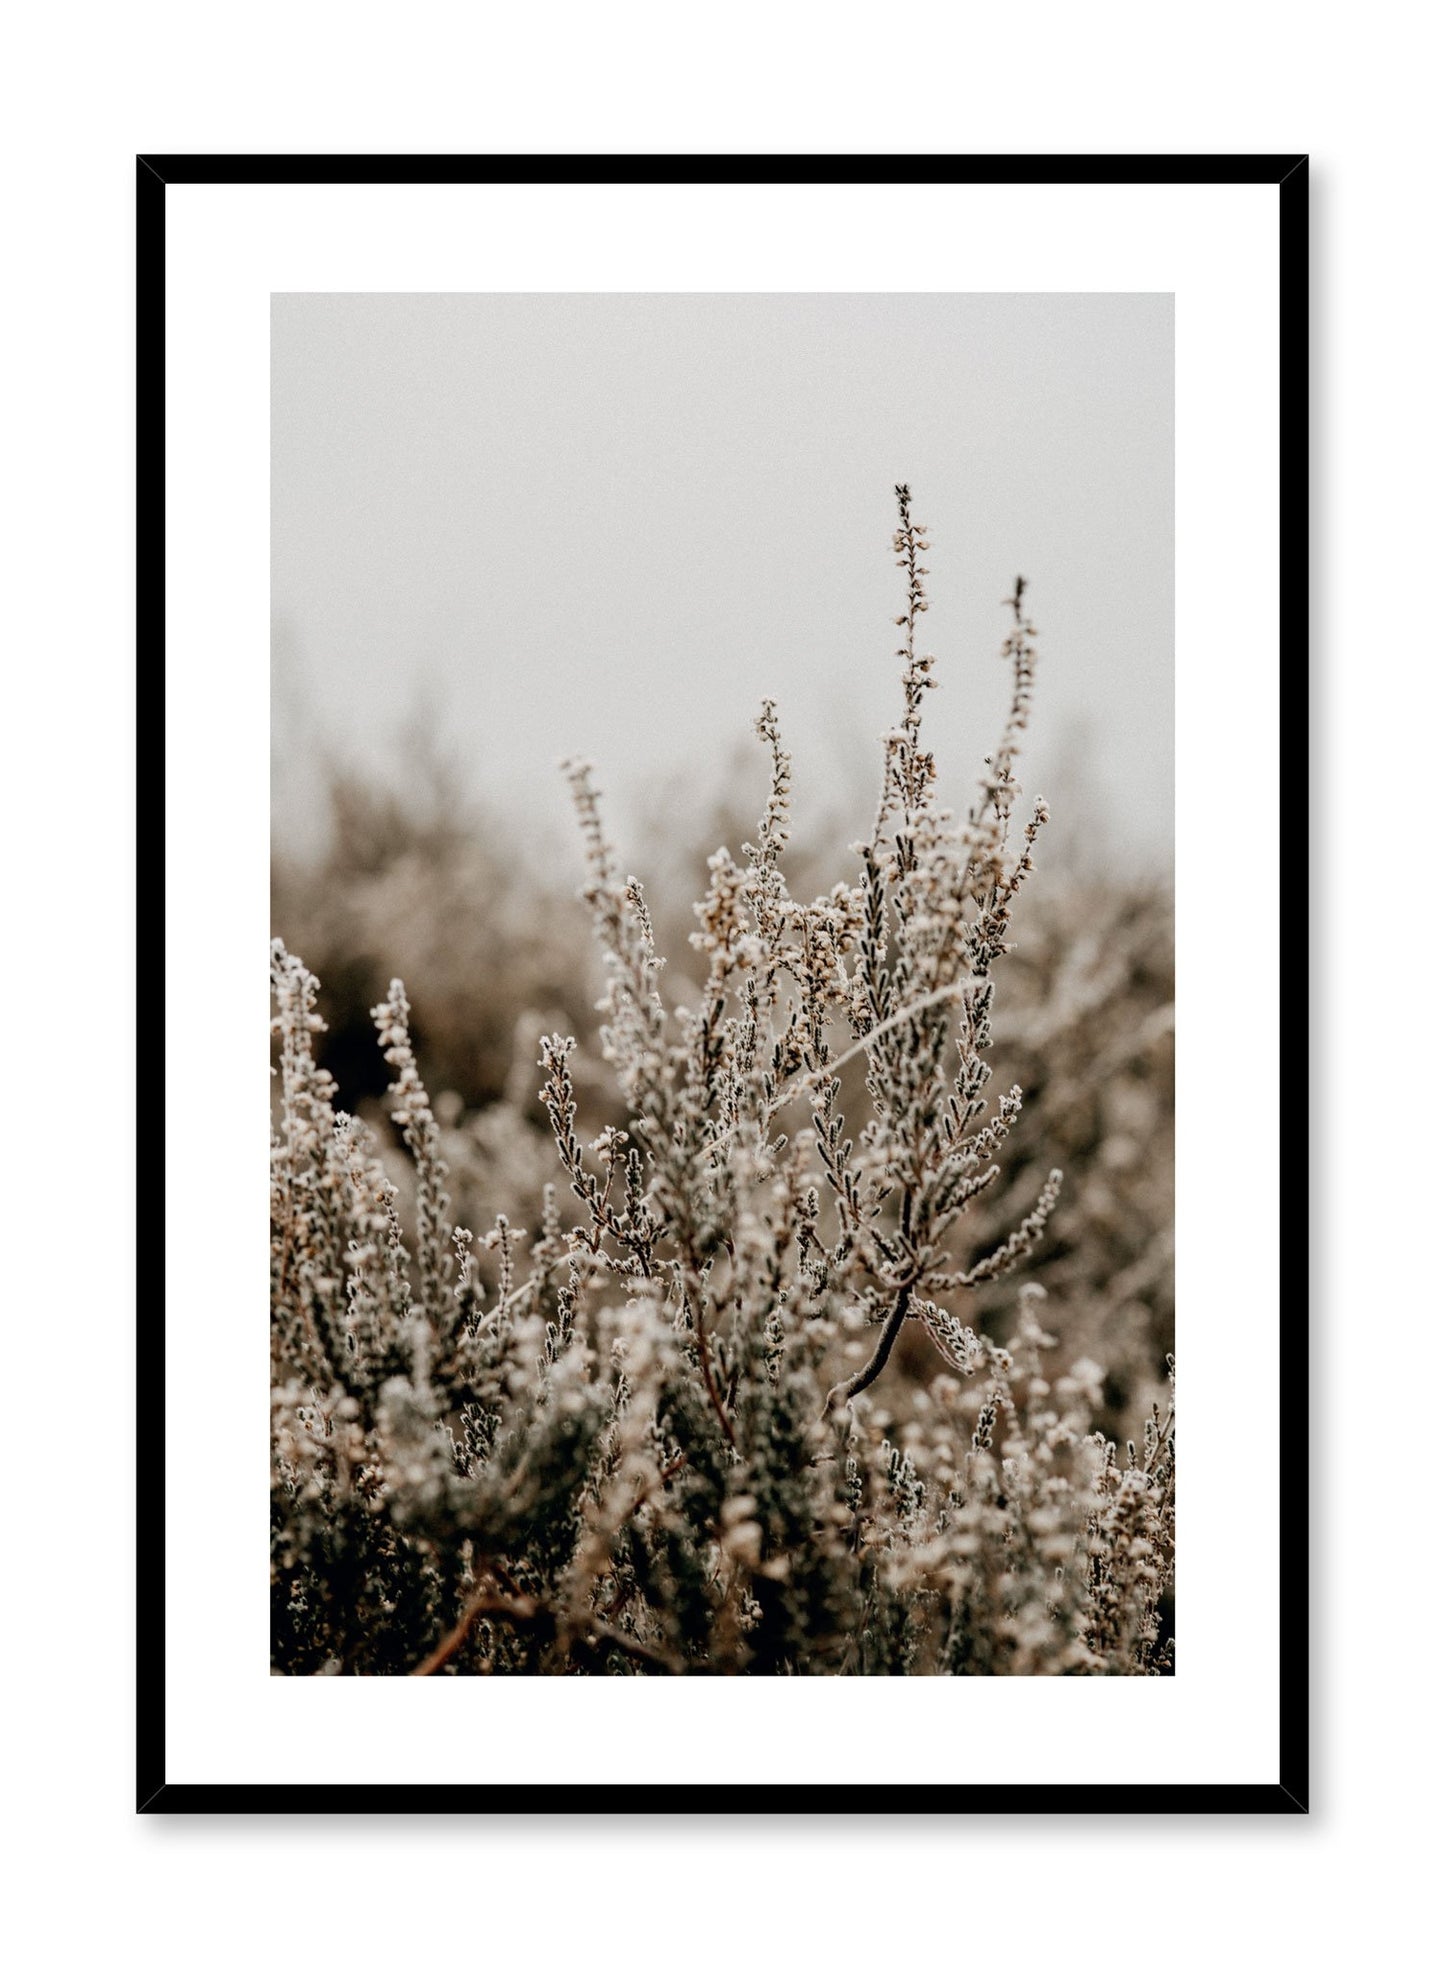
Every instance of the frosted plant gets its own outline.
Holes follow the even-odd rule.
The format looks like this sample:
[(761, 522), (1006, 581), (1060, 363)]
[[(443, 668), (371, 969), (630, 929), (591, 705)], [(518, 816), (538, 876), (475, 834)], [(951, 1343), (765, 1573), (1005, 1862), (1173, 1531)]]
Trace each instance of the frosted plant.
[[(1086, 1360), (1051, 1385), (1040, 1364), (1047, 1342), (1026, 1286), (1015, 1346), (1003, 1351), (964, 1323), (969, 1296), (1023, 1264), (1044, 1240), (1063, 1180), (1057, 1169), (1002, 1237), (970, 1240), (970, 1207), (998, 1181), (1003, 1147), (1024, 1110), (1018, 1086), (989, 1100), (994, 979), (1048, 809), (1038, 802), (1013, 845), (1016, 763), (1033, 693), (1036, 635), (1017, 582), (1003, 651), (1013, 681), (1004, 732), (965, 813), (945, 809), (921, 728), (936, 661), (920, 647), (927, 540), (901, 485), (894, 548), (904, 579), (901, 719), (885, 737), (880, 798), (852, 880), (805, 902), (785, 880), (792, 770), (771, 699), (756, 724), (769, 761), (769, 795), (751, 841), (713, 855), (692, 938), (705, 970), (697, 1001), (669, 1012), (647, 898), (616, 864), (588, 766), (567, 765), (587, 857), (586, 896), (605, 970), (600, 1045), (624, 1118), (581, 1140), (574, 1040), (556, 1032), (540, 1039), (541, 1094), (566, 1193), (545, 1189), (531, 1239), (501, 1214), (484, 1238), (450, 1224), (440, 1130), (418, 1071), (400, 982), (373, 1014), (393, 1082), (391, 1111), (414, 1165), (415, 1236), (409, 1251), (378, 1149), (312, 1062), (317, 981), (278, 945), (272, 950), (282, 1097), (273, 1160), (275, 1659), (284, 1672), (1161, 1672), (1171, 1659), (1159, 1612), (1172, 1569), (1173, 1413), (1153, 1415), (1142, 1461), (1089, 1433), (1100, 1373)], [(928, 1336), (943, 1370), (897, 1423), (872, 1394), (906, 1328)]]
[[(586, 766), (568, 767), (590, 856), (589, 900), (609, 971), (603, 1044), (631, 1111), (630, 1127), (660, 1215), (646, 1241), (647, 1277), (659, 1252), (670, 1263), (669, 1292), (696, 1338), (701, 1368), (724, 1427), (731, 1425), (716, 1392), (711, 1329), (730, 1320), (738, 1246), (748, 1238), (749, 1188), (780, 1189), (774, 1205), (795, 1220), (799, 1279), (812, 1299), (839, 1298), (881, 1329), (868, 1363), (832, 1388), (829, 1403), (847, 1402), (876, 1380), (906, 1319), (919, 1317), (935, 1337), (945, 1330), (930, 1295), (963, 1293), (1014, 1268), (1041, 1238), (1062, 1182), (1057, 1170), (1008, 1241), (960, 1266), (949, 1257), (949, 1238), (973, 1199), (998, 1179), (996, 1154), (1021, 1110), (1018, 1087), (987, 1108), (992, 975), (1048, 809), (1036, 805), (1017, 855), (1008, 852), (1015, 762), (1034, 686), (1034, 633), (1017, 583), (1004, 653), (1013, 670), (1012, 702), (1002, 740), (971, 809), (961, 820), (937, 803), (934, 759), (921, 743), (922, 708), (935, 666), (916, 641), (926, 602), (925, 529), (913, 523), (908, 487), (898, 487), (897, 563), (906, 573), (902, 722), (885, 737), (882, 796), (856, 881), (808, 903), (790, 897), (780, 864), (789, 833), (791, 765), (769, 700), (756, 727), (772, 760), (769, 800), (741, 867), (725, 850), (715, 855), (694, 941), (709, 959), (702, 1001), (669, 1041), (650, 923), (638, 884), (618, 878)], [(566, 1167), (619, 1276), (639, 1276), (644, 1245), (600, 1203), (570, 1128), (561, 1039), (550, 1041), (543, 1060), (560, 1079), (547, 1101)], [(870, 1113), (855, 1140), (844, 1133), (841, 1068), (862, 1053)], [(825, 1243), (809, 1171), (818, 1168), (836, 1220)], [(730, 1260), (719, 1292), (707, 1268), (720, 1248)], [(971, 1335), (940, 1345), (952, 1360)]]

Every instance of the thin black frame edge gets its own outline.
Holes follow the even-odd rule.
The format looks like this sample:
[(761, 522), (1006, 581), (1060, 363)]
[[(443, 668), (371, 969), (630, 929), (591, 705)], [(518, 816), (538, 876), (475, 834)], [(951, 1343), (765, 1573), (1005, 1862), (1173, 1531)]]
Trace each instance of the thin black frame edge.
[(896, 180), (993, 184), (1108, 183), (1225, 184), (1282, 183), (1307, 159), (1302, 153), (1216, 154), (1036, 154), (1024, 156), (958, 154), (836, 153), (549, 153), (351, 155), (138, 154), (137, 164), (164, 184), (415, 183), (532, 182), (560, 177), (616, 177), (635, 182), (671, 177), (698, 182), (732, 182), (764, 176), (850, 183)]
[[(671, 173), (702, 181), (770, 175), (861, 182), (885, 176), (939, 182), (1277, 183), (1280, 188), (1280, 667), (1308, 697), (1309, 155), (1295, 153), (1224, 156), (825, 156), (791, 155), (220, 156), (136, 154), (136, 599), (137, 681), (164, 675), (165, 189), (169, 183), (466, 183), (479, 181), (534, 181), (592, 166), (638, 182)], [(163, 1545), (137, 1539), (137, 1813), (478, 1813), (482, 1807), (513, 1812), (825, 1813), (850, 1809), (813, 1787), (776, 1787), (732, 1805), (713, 1787), (703, 1797), (686, 1787), (583, 1788), (534, 1786), (320, 1785), (169, 1784), (165, 1783), (164, 1616)], [(882, 1787), (873, 1793), (877, 1811), (965, 1816), (972, 1813), (1308, 1813), (1310, 1682), (1309, 1623), (1303, 1624), (1303, 1671), (1285, 1684), (1283, 1650), (1291, 1611), (1308, 1605), (1309, 1539), (1280, 1542), (1280, 1782), (1276, 1785)], [(165, 1346), (150, 1347), (138, 1321), (137, 1496), (164, 1492)], [(1289, 1407), (1281, 1390), (1281, 1499), (1291, 1496), (1290, 1469), (1308, 1471), (1308, 1410)], [(1281, 732), (1281, 810), (1307, 796), (1308, 764)], [(161, 793), (137, 774), (137, 839), (144, 833), (147, 803), (163, 841)], [(148, 905), (138, 889), (138, 950), (164, 927), (158, 899)], [(1307, 929), (1305, 900), (1281, 909), (1281, 943)], [(1295, 1344), (1307, 1371), (1309, 1280)], [(1292, 1069), (1303, 1086), (1302, 1040)], [(1281, 1338), (1286, 1301), (1281, 1277)]]
[[(1309, 729), (1309, 420), (1310, 398), (1309, 265), (1309, 156), (1304, 154), (1280, 181), (1279, 240), (1279, 640), (1282, 704), (1296, 703), (1300, 714), (1281, 719), (1279, 769), (1280, 814), (1309, 811), (1309, 755), (1297, 735)], [(1311, 1695), (1309, 1401), (1292, 1401), (1282, 1369), (1287, 1349), (1298, 1363), (1292, 1385), (1308, 1390), (1311, 1295), (1307, 1252), (1302, 1290), (1297, 1253), (1281, 1249), (1279, 1280), (1281, 1368), (1280, 1409), (1279, 1721), (1281, 1782), (1306, 1813), (1309, 1808)], [(1291, 1044), (1285, 1037), (1281, 1002), (1281, 1112), (1309, 1106), (1307, 1026), (1301, 1021)], [(1304, 885), (1292, 890), (1281, 886), (1279, 976), (1289, 977), (1289, 952), (1309, 949), (1308, 894)], [(1286, 1514), (1292, 1510), (1304, 1528), (1304, 1537), (1285, 1536)], [(1280, 1197), (1285, 1196), (1283, 1142), (1279, 1162)]]
[[(369, 1784), (179, 1784), (163, 1787), (139, 1805), (140, 1813), (414, 1814), (648, 1816), (859, 1816), (858, 1794), (851, 1787), (674, 1785), (609, 1786)], [(1276, 1816), (1303, 1816), (1307, 1809), (1283, 1785), (1247, 1784), (1018, 1785), (868, 1786), (865, 1809), (868, 1816), (1145, 1815), (1248, 1813)]]
[[(135, 679), (138, 735), (161, 723), (159, 757), (165, 759), (165, 280), (165, 182), (139, 155), (136, 160), (136, 396)], [(163, 1537), (141, 1537), (138, 1515), (147, 1496), (160, 1499), (163, 1522), (165, 1486), (166, 1357), (162, 1322), (149, 1326), (139, 1311), (148, 1302), (138, 1241), (136, 1281), (137, 1330), (136, 1441), (136, 1759), (138, 1812), (165, 1786), (165, 1578)], [(138, 850), (148, 833), (164, 857), (164, 772), (136, 772), (135, 819)], [(137, 961), (144, 965), (164, 943), (164, 885), (142, 881), (137, 867)], [(137, 1059), (159, 990), (165, 1019), (165, 969), (151, 964), (151, 1011), (137, 1010)], [(136, 1103), (137, 1172), (149, 1144), (145, 1105)], [(147, 1211), (160, 1214), (162, 1239), (165, 1235), (165, 1196), (162, 1184), (146, 1200)], [(158, 1066), (163, 1104), (165, 1067), (163, 1051)]]

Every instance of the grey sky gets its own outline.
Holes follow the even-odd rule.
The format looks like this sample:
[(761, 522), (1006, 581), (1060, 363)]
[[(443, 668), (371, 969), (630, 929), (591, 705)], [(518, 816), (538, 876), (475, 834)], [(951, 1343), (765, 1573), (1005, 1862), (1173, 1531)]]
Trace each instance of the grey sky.
[(712, 795), (749, 737), (761, 696), (777, 697), (802, 821), (841, 811), (860, 832), (873, 795), (877, 735), (896, 720), (900, 578), (890, 551), (896, 480), (912, 484), (915, 516), (931, 528), (929, 636), (941, 685), (926, 708), (948, 800), (962, 805), (1006, 708), (1002, 598), (1024, 572), (1041, 645), (1037, 708), (1022, 780), (1052, 800), (1057, 828), (1106, 833), (1128, 857), (1167, 867), (1173, 836), (1173, 298), (1166, 295), (671, 296), (287, 295), (273, 300), (273, 706), (279, 828), (304, 831), (307, 747), (316, 736), (385, 769), (407, 717), (430, 702), (447, 744), (491, 801), (558, 834), (568, 814), (556, 758), (580, 750), (594, 760), (625, 846), (641, 841), (639, 816)]

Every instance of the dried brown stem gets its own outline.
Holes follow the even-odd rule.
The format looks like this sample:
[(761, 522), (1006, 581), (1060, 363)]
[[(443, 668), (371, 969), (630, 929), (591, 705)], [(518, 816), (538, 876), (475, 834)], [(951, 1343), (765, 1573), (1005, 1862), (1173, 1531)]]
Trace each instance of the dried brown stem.
[(829, 1393), (822, 1412), (824, 1418), (837, 1406), (848, 1401), (871, 1385), (882, 1372), (906, 1320), (913, 1287), (909, 1284), (900, 1288), (893, 1310), (883, 1329), (873, 1356), (857, 1374), (835, 1385)]
[[(507, 1597), (488, 1589), (472, 1596), (455, 1626), (411, 1674), (415, 1676), (430, 1676), (442, 1668), (461, 1648), (478, 1618), (500, 1618), (514, 1625), (534, 1627), (553, 1637), (562, 1627), (557, 1615), (533, 1596), (520, 1593)], [(683, 1673), (683, 1664), (674, 1657), (654, 1649), (630, 1635), (593, 1617), (576, 1638), (594, 1647), (609, 1646), (666, 1673)]]

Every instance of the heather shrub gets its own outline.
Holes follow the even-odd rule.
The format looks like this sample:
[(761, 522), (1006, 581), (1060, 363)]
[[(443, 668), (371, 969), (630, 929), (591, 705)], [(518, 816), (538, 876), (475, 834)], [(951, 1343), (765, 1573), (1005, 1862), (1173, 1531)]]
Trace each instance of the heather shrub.
[[(845, 881), (805, 898), (788, 881), (791, 766), (774, 702), (757, 720), (769, 772), (765, 810), (747, 843), (714, 853), (692, 933), (693, 983), (678, 1004), (662, 994), (663, 956), (647, 895), (617, 864), (588, 766), (567, 766), (589, 870), (584, 895), (602, 964), (601, 1022), (586, 1092), (573, 1034), (541, 1032), (535, 1062), (552, 1166), (525, 1224), (511, 1200), (480, 1235), (456, 1220), (452, 1168), (477, 1135), (454, 1103), (438, 1117), (418, 1067), (407, 990), (395, 979), (373, 1010), (392, 1118), (410, 1165), (405, 1187), (381, 1132), (338, 1107), (333, 1076), (317, 1058), (319, 981), (279, 940), (271, 951), (279, 1084), (272, 1162), (273, 1442), (273, 1666), (283, 1673), (1164, 1673), (1172, 1666), (1173, 1407), (1163, 1387), (1122, 1452), (1097, 1429), (1108, 1369), (1072, 1346), (1059, 1369), (1040, 1266), (1060, 1294), (1079, 1289), (1101, 1339), (1113, 1313), (1159, 1289), (1168, 1250), (1131, 1249), (1129, 1211), (1118, 1212), (1118, 1276), (1100, 1280), (1049, 1238), (1071, 1209), (1064, 1169), (1048, 1163), (1050, 1102), (1031, 1116), (1022, 1083), (994, 1093), (995, 981), (1049, 813), (1040, 801), (1019, 825), (1016, 767), (1034, 689), (1035, 632), (1017, 583), (1003, 652), (1013, 682), (1006, 726), (964, 813), (944, 807), (922, 723), (936, 660), (922, 648), (927, 537), (900, 486), (895, 551), (903, 579), (901, 715), (885, 738), (877, 810)], [(1055, 1119), (1095, 1100), (1168, 1032), (1112, 1034), (1103, 1061), (1060, 1008), (1042, 962), (1014, 1035), (1022, 1054), (1066, 1053)], [(536, 1177), (535, 1133), (503, 1102), (495, 1158)], [(1145, 1386), (1167, 1371), (1149, 1319), (1133, 1340)], [(1058, 958), (1096, 974), (1084, 921)], [(1109, 1001), (1117, 954), (1103, 965), (1095, 1008)]]
[[(408, 981), (416, 1043), (433, 1084), (473, 1113), (534, 1092), (513, 1079), (515, 1065), (535, 1066), (535, 1020), (591, 1031), (594, 995), (577, 963), (575, 905), (519, 870), (519, 857), (495, 818), (474, 807), (434, 735), (414, 731), (402, 744), (395, 785), (382, 784), (334, 761), (320, 774), (328, 810), (324, 852), (310, 858), (277, 850), (272, 857), (272, 925), (289, 947), (305, 949), (311, 968), (327, 981), (328, 1029), (319, 1039), (318, 1056), (355, 1110), (383, 1101), (388, 1080), (370, 1011), (398, 970)], [(519, 1048), (518, 1023), (527, 1029)]]

